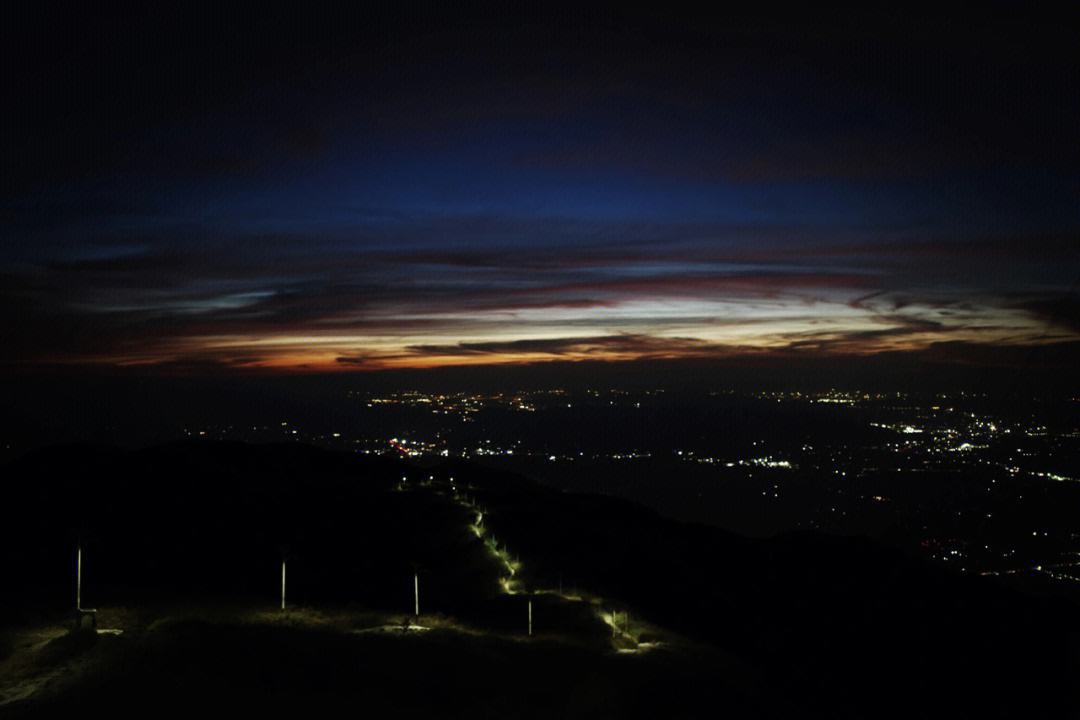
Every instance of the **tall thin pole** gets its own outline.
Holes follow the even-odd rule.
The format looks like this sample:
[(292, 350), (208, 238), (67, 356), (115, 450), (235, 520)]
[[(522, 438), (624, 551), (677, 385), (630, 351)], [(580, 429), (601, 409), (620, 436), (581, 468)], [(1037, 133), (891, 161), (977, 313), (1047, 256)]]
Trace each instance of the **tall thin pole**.
[(533, 634), (533, 604), (531, 598), (528, 602), (528, 635), (531, 637)]
[(286, 563), (283, 559), (281, 569), (281, 609), (283, 612), (286, 608)]
[(81, 610), (81, 545), (77, 547), (77, 556), (76, 579), (76, 610)]
[(416, 617), (418, 618), (420, 614), (419, 596), (418, 581), (418, 573), (414, 573), (414, 612)]

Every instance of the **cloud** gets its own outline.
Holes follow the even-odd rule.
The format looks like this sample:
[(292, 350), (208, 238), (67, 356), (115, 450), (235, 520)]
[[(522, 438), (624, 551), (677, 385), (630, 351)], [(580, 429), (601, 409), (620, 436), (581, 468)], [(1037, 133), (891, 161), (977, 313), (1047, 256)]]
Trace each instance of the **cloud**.
[(538, 354), (560, 356), (570, 355), (615, 354), (629, 353), (639, 356), (659, 354), (681, 354), (707, 347), (708, 343), (694, 338), (660, 337), (636, 334), (620, 334), (599, 336), (533, 339), (481, 342), (464, 342), (451, 345), (413, 345), (406, 348), (409, 353), (444, 356), (488, 354), (499, 355), (529, 355)]
[[(1051, 278), (1038, 262), (1060, 274), (1065, 246), (1056, 235), (1034, 241), (1026, 256), (1017, 242), (991, 238), (982, 243), (857, 241), (843, 232), (833, 239), (804, 228), (750, 228), (722, 223), (586, 222), (567, 218), (457, 217), (431, 215), (366, 221), (355, 228), (359, 239), (350, 242), (347, 226), (269, 233), (236, 230), (215, 237), (213, 227), (164, 222), (140, 233), (105, 232), (79, 248), (43, 245), (37, 261), (12, 262), (1, 268), (0, 309), (8, 327), (0, 362), (183, 362), (195, 369), (199, 357), (216, 367), (307, 365), (370, 368), (392, 364), (549, 358), (673, 357), (760, 351), (881, 352), (953, 338), (991, 342), (1046, 341), (1076, 336), (1075, 308), (1044, 292), (1028, 293), (996, 287), (997, 276)], [(1050, 321), (1053, 332), (1039, 339), (1038, 323)], [(755, 242), (738, 241), (741, 232)]]
[(1053, 297), (1038, 297), (1017, 302), (1012, 306), (1031, 314), (1041, 322), (1046, 323), (1048, 332), (1053, 328), (1065, 330), (1075, 334), (1080, 334), (1080, 298), (1075, 293), (1075, 289), (1068, 293)]
[(943, 331), (958, 332), (960, 328), (951, 328), (940, 322), (923, 318), (889, 315), (891, 316), (877, 318), (885, 327), (874, 329), (846, 330), (841, 329), (829, 331), (795, 333), (785, 336), (786, 342), (783, 346), (783, 350), (796, 351), (811, 351), (823, 353), (856, 353), (879, 352), (889, 346), (895, 346), (895, 342), (932, 334), (939, 334)]

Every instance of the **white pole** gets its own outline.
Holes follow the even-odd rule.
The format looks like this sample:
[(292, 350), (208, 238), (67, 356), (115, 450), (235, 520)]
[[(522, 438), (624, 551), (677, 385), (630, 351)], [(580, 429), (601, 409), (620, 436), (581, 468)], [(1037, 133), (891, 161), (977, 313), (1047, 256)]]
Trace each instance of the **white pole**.
[(81, 546), (77, 546), (77, 560), (76, 583), (76, 610), (81, 610)]
[(418, 580), (418, 573), (414, 573), (414, 612), (416, 617), (418, 618), (420, 614)]
[(286, 563), (283, 559), (281, 570), (281, 609), (283, 612), (286, 608)]
[(533, 634), (533, 606), (531, 598), (528, 602), (528, 635), (531, 637)]

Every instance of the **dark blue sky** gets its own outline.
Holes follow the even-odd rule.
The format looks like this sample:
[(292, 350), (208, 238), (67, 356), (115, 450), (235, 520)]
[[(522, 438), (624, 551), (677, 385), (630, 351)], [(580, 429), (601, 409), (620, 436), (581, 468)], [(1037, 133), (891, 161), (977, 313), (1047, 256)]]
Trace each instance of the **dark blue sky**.
[(571, 359), (704, 358), (922, 352), (948, 347), (960, 358), (987, 358), (994, 347), (1077, 343), (1080, 180), (1078, 26), (1075, 16), (1035, 16), (1003, 3), (915, 17), (901, 12), (706, 17), (618, 10), (465, 14), (418, 5), (341, 18), (297, 9), (264, 15), (148, 10), (136, 15), (4, 11), (5, 106), (12, 111), (4, 142), (3, 244), (0, 248), (0, 312), (7, 332), (0, 359), (5, 365), (136, 366), (203, 373), (238, 368), (355, 369)]

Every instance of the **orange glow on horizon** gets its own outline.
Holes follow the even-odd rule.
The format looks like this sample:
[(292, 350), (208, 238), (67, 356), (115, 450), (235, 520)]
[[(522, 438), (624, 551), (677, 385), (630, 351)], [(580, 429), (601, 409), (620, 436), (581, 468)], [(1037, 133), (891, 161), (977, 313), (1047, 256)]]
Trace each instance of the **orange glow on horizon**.
[(64, 359), (63, 364), (151, 369), (183, 373), (230, 371), (261, 373), (319, 373), (441, 368), (455, 366), (500, 366), (563, 362), (620, 362), (693, 359), (848, 357), (927, 351), (938, 345), (963, 344), (980, 348), (1037, 346), (1080, 339), (1064, 328), (1052, 333), (1026, 313), (1006, 308), (976, 307), (964, 316), (938, 312), (933, 306), (908, 308), (888, 315), (859, 303), (779, 298), (769, 303), (698, 301), (635, 300), (605, 309), (602, 315), (522, 313), (512, 321), (481, 316), (470, 319), (458, 313), (422, 316), (429, 323), (419, 330), (405, 321), (378, 334), (349, 333), (344, 326), (330, 324), (275, 328), (263, 334), (193, 335), (152, 339), (128, 345), (128, 352)]

